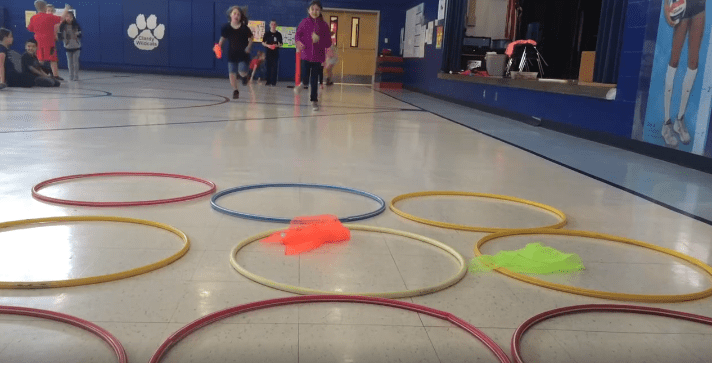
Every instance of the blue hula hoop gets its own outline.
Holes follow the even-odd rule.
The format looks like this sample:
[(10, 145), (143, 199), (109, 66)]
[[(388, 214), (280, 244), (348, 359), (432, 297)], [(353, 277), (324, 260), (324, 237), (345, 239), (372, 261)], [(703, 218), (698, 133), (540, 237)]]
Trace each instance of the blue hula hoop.
[(318, 184), (296, 183), (271, 183), (269, 184), (260, 184), (236, 187), (221, 191), (215, 194), (211, 199), (211, 205), (213, 209), (226, 214), (247, 219), (288, 224), (293, 219), (287, 218), (280, 218), (240, 212), (228, 209), (218, 205), (216, 201), (220, 198), (229, 194), (253, 189), (266, 188), (287, 188), (292, 187), (325, 189), (336, 190), (363, 196), (377, 202), (381, 205), (377, 210), (364, 214), (356, 215), (340, 218), (339, 221), (343, 223), (357, 221), (370, 218), (380, 214), (385, 210), (385, 201), (379, 196), (360, 190), (344, 187)]

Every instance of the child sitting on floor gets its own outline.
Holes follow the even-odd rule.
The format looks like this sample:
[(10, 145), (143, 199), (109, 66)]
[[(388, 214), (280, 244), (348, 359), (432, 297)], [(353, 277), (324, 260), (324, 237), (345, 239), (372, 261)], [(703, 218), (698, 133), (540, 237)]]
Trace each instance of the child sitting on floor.
[(22, 63), (22, 74), (34, 75), (35, 86), (56, 87), (60, 86), (60, 82), (55, 79), (44, 71), (36, 55), (38, 46), (36, 40), (31, 39), (26, 42), (25, 48), (27, 52), (23, 54), (21, 59)]

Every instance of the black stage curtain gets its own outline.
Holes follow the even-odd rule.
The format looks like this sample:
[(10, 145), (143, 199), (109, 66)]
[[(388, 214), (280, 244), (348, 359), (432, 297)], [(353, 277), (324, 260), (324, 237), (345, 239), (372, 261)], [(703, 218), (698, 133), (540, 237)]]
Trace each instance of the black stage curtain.
[(598, 35), (594, 74), (594, 82), (605, 83), (617, 83), (624, 29), (628, 0), (603, 0)]
[(461, 70), (461, 62), (462, 46), (464, 35), (465, 21), (467, 5), (467, 0), (448, 0), (446, 6), (446, 16), (444, 24), (444, 43), (442, 64), (441, 68), (443, 72), (448, 72), (452, 71), (457, 72)]

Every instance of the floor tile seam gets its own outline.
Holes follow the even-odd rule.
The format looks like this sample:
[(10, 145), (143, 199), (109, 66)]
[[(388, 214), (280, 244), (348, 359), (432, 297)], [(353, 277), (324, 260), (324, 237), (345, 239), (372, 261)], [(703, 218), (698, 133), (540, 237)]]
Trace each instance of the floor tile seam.
[(600, 182), (622, 190), (636, 196), (680, 214), (704, 223), (711, 225), (711, 220), (702, 217), (683, 210), (674, 206), (665, 203), (639, 192), (587, 172), (571, 166), (522, 146), (509, 141), (487, 133), (470, 125), (448, 118), (419, 106), (405, 101), (387, 94), (381, 91), (375, 90), (381, 93), (405, 103), (409, 104), (426, 112), (448, 120), (450, 122), (466, 127), (472, 130), (507, 144), (511, 146), (522, 150), (528, 152), (548, 161), (591, 178)]
[(404, 286), (405, 290), (408, 290), (408, 284), (407, 284), (405, 279), (395, 259), (395, 258), (391, 252), (391, 255), (390, 255), (393, 261), (397, 271), (403, 283), (403, 288)]
[[(228, 322), (223, 322), (236, 316), (232, 316), (222, 319), (221, 321), (213, 322), (212, 325), (234, 326), (239, 325), (298, 325), (317, 326), (352, 327), (383, 327), (406, 328), (423, 328), (423, 325), (395, 325), (371, 323), (333, 323), (311, 322), (305, 322), (301, 321), (297, 322), (260, 322), (256, 321)], [(161, 322), (157, 322), (157, 324), (180, 325), (186, 325), (191, 322), (177, 322), (173, 321), (167, 323)], [(109, 323), (132, 324), (136, 324), (133, 322), (104, 322), (98, 321), (94, 323)], [(156, 324), (155, 322), (140, 322), (137, 324)], [(440, 328), (448, 328), (441, 326), (433, 326)]]
[[(14, 342), (8, 342), (4, 347), (0, 347), (0, 355), (2, 355), (4, 351), (10, 347), (13, 343)], [(18, 338), (16, 338), (15, 343), (19, 342)], [(1, 356), (0, 358), (1, 360)]]
[(428, 340), (432, 347), (434, 351), (434, 353), (437, 359), (437, 362), (442, 362), (439, 355), (434, 343), (430, 336), (428, 332), (428, 328), (424, 326), (420, 326), (424, 328), (423, 329), (426, 335)]
[(561, 348), (566, 354), (568, 358), (569, 359), (573, 361), (571, 362), (579, 362), (565, 346), (559, 340), (553, 333), (547, 330), (542, 330), (547, 332)]

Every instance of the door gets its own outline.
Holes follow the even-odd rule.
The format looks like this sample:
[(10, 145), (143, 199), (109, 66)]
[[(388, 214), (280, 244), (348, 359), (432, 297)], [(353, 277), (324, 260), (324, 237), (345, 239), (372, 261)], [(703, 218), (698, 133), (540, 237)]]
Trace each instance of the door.
[[(333, 80), (336, 82), (372, 84), (375, 72), (378, 49), (378, 12), (367, 12), (351, 10), (325, 9), (322, 14), (326, 22), (333, 28), (337, 28), (335, 40), (339, 56), (338, 64), (333, 68)], [(336, 23), (335, 27), (330, 23)]]

